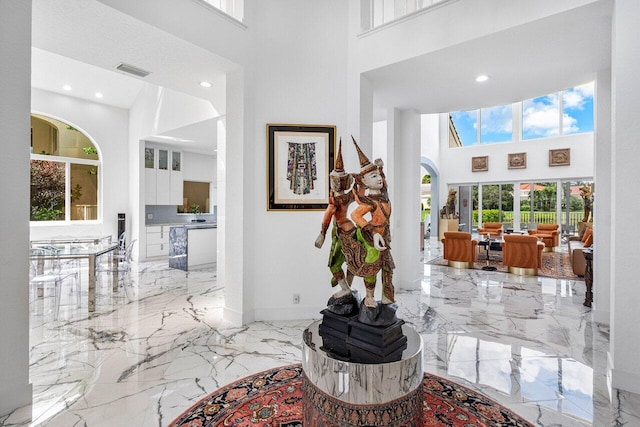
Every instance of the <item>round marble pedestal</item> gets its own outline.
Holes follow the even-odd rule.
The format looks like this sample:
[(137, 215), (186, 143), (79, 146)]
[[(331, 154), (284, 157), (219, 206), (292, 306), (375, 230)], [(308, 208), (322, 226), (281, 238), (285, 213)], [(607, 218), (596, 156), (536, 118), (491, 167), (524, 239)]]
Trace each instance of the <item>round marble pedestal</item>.
[(422, 426), (422, 410), (423, 348), (422, 339), (416, 331), (406, 324), (402, 326), (403, 333), (407, 338), (407, 346), (399, 361), (375, 364), (366, 364), (342, 361), (332, 357), (322, 349), (323, 342), (318, 330), (320, 320), (310, 325), (304, 332), (302, 357), (303, 379), (303, 407), (305, 427), (328, 426)]

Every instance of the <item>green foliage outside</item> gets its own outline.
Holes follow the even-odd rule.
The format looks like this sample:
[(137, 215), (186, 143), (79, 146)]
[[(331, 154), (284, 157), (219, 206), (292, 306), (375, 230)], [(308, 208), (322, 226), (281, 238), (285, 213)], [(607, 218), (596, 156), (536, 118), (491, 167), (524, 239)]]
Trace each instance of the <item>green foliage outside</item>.
[[(520, 224), (526, 224), (531, 222), (540, 223), (559, 224), (564, 222), (564, 211), (561, 214), (562, 221), (558, 221), (557, 218), (556, 212), (544, 211), (540, 211), (534, 212), (533, 219), (530, 211), (522, 211), (520, 214)], [(493, 222), (514, 223), (513, 215), (513, 211), (502, 211), (502, 222), (499, 218), (498, 209), (482, 210), (482, 222)], [(571, 211), (569, 223), (575, 225), (583, 218), (583, 211)], [(478, 211), (474, 210), (472, 214), (473, 220), (473, 224), (478, 224)]]
[(65, 168), (64, 163), (38, 160), (31, 160), (31, 170), (30, 202), (31, 209), (30, 220), (37, 221), (64, 220), (65, 186)]
[(421, 213), (421, 221), (427, 221), (427, 218), (429, 218), (431, 213), (430, 209), (423, 209)]
[(431, 176), (427, 174), (423, 176), (422, 180), (422, 184), (427, 184), (431, 183)]

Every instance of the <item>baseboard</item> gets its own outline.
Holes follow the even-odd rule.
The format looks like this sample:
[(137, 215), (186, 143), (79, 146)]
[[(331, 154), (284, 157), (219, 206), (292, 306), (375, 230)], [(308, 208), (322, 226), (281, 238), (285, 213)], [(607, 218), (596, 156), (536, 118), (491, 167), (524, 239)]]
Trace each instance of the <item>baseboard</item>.
[(8, 414), (19, 408), (25, 407), (32, 404), (32, 394), (33, 396), (32, 384), (15, 384), (11, 385), (10, 381), (6, 381), (0, 388), (0, 416)]
[(223, 309), (223, 319), (230, 322), (235, 326), (239, 326), (243, 325), (243, 313), (225, 306)]
[(257, 308), (255, 311), (255, 321), (261, 321), (293, 320), (310, 319), (319, 319), (322, 317), (320, 311), (326, 308), (326, 304), (325, 306), (307, 306), (293, 307), (289, 306), (285, 307), (265, 308)]
[(597, 323), (599, 324), (610, 325), (610, 311), (606, 310), (599, 310), (595, 308), (593, 309), (592, 310), (593, 320)]
[(608, 364), (610, 368), (610, 373), (611, 379), (610, 386), (613, 388), (622, 390), (638, 394), (640, 394), (640, 375), (634, 372), (624, 371), (624, 370), (612, 368), (613, 364), (610, 358), (610, 353), (608, 359)]

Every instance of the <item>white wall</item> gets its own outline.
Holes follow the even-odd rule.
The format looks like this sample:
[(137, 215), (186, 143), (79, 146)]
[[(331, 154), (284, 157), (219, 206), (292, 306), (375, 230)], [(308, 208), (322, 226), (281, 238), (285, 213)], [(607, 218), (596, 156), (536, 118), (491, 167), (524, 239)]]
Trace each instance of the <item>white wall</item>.
[[(347, 2), (336, 0), (319, 2), (308, 0), (286, 0), (275, 2), (254, 2), (245, 9), (246, 22), (252, 34), (251, 63), (247, 85), (251, 92), (246, 111), (253, 113), (247, 120), (252, 134), (245, 136), (245, 155), (253, 157), (253, 217), (246, 219), (254, 222), (253, 250), (254, 254), (253, 264), (245, 267), (255, 271), (255, 319), (294, 319), (318, 317), (332, 291), (330, 284), (331, 275), (327, 266), (329, 242), (320, 250), (314, 248), (314, 241), (320, 229), (323, 211), (266, 211), (266, 123), (319, 124), (337, 126), (337, 136), (343, 138), (343, 152), (351, 156), (355, 151), (350, 141), (350, 134), (358, 135), (356, 130), (346, 128), (347, 82)], [(300, 293), (300, 305), (292, 305), (293, 293)], [(354, 170), (357, 166), (346, 158), (346, 169)], [(234, 191), (233, 183), (228, 183), (228, 191)]]
[(102, 196), (101, 207), (103, 219), (96, 224), (46, 225), (35, 223), (31, 226), (31, 239), (39, 239), (50, 238), (55, 236), (117, 234), (117, 214), (123, 212), (127, 214), (127, 230), (132, 222), (128, 207), (130, 183), (127, 156), (122, 154), (128, 151), (128, 130), (129, 122), (127, 110), (33, 88), (31, 92), (31, 108), (33, 112), (49, 116), (70, 124), (92, 139), (98, 148), (102, 165), (99, 177)]
[[(448, 148), (448, 139), (441, 141), (441, 152), (439, 166), (443, 182), (448, 184), (498, 182), (509, 182), (545, 179), (549, 180), (574, 178), (579, 177), (592, 177), (594, 168), (593, 145), (593, 133), (587, 133), (553, 138), (548, 138), (532, 140), (525, 142), (516, 142), (492, 144), (486, 144), (452, 148)], [(549, 149), (560, 149), (570, 147), (570, 166), (549, 166)], [(527, 167), (523, 169), (508, 169), (508, 153), (520, 153), (527, 152)], [(485, 172), (471, 172), (471, 157), (489, 155), (489, 170)]]
[[(509, 0), (460, 0), (420, 14), (397, 25), (386, 27), (384, 31), (374, 31), (356, 40), (356, 46), (353, 50), (354, 58), (350, 58), (359, 72), (363, 72), (458, 44), (542, 18), (593, 2), (598, 0), (565, 0), (561, 2), (554, 0), (541, 0), (530, 2), (524, 8), (520, 3)], [(360, 19), (358, 14), (351, 22), (359, 27)]]
[(0, 416), (18, 407), (32, 403), (32, 390), (29, 378), (29, 322), (28, 259), (29, 215), (29, 109), (31, 34), (31, 2), (14, 0), (0, 2), (0, 89), (0, 132), (3, 136), (2, 151), (0, 158), (0, 197), (3, 207), (0, 211), (0, 249), (2, 253), (0, 262)]
[[(611, 330), (610, 363), (612, 386), (640, 394), (640, 376), (637, 362), (640, 351), (640, 341), (638, 337), (638, 308), (640, 304), (640, 289), (637, 283), (637, 253), (638, 239), (635, 231), (640, 204), (636, 188), (640, 178), (638, 163), (640, 156), (640, 146), (637, 142), (640, 131), (640, 122), (637, 116), (639, 86), (637, 76), (640, 66), (640, 40), (637, 36), (637, 23), (640, 18), (640, 3), (633, 0), (617, 0), (614, 9), (614, 21), (612, 57), (612, 161), (611, 168), (612, 180), (613, 230), (611, 243), (612, 257)], [(598, 251), (594, 254), (597, 269)]]

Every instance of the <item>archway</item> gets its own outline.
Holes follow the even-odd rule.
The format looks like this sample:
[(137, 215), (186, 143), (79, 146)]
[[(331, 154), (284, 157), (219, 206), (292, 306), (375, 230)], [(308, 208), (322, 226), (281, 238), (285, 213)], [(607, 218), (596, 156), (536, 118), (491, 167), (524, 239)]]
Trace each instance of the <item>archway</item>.
[(431, 236), (438, 236), (438, 221), (440, 205), (439, 202), (439, 172), (437, 167), (433, 161), (426, 157), (422, 156), (420, 162), (421, 166), (425, 168), (431, 177), (431, 211), (430, 216), (431, 232)]

